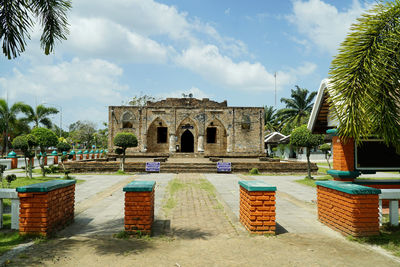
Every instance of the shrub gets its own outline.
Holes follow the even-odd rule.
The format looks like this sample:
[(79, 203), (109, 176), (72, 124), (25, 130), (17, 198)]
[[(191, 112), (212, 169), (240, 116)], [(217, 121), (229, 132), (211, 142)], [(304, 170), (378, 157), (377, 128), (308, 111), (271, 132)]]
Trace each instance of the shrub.
[(57, 150), (61, 152), (68, 151), (71, 149), (71, 145), (65, 142), (59, 142), (56, 147), (57, 147)]
[(8, 187), (10, 187), (12, 182), (13, 181), (17, 179), (17, 178), (15, 174), (10, 174), (11, 175), (7, 175), (5, 178), (8, 184)]
[(258, 168), (253, 168), (248, 172), (252, 175), (258, 175), (259, 173), (259, 172)]

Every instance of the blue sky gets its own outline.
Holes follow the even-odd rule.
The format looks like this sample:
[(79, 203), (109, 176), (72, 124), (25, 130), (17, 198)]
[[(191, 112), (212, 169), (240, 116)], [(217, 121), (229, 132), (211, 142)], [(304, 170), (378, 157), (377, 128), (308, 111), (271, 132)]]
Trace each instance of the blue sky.
[[(70, 33), (67, 40), (58, 45), (54, 54), (45, 57), (39, 47), (40, 28), (35, 28), (32, 32), (27, 51), (15, 60), (0, 59), (0, 97), (8, 97), (10, 102), (23, 101), (31, 105), (46, 103), (63, 109), (63, 128), (78, 120), (91, 120), (99, 124), (107, 119), (107, 106), (124, 104), (134, 95), (147, 94), (159, 98), (179, 97), (184, 93), (191, 93), (198, 98), (206, 97), (220, 101), (227, 100), (230, 106), (255, 106), (274, 105), (274, 73), (277, 72), (277, 107), (281, 108), (280, 97), (290, 97), (290, 90), (296, 85), (313, 91), (317, 90), (321, 80), (327, 76), (331, 61), (350, 26), (374, 1), (326, 0), (237, 1), (219, 0), (157, 0), (91, 0), (79, 1), (75, 0), (69, 13)], [(54, 116), (53, 121), (59, 124), (59, 116)]]

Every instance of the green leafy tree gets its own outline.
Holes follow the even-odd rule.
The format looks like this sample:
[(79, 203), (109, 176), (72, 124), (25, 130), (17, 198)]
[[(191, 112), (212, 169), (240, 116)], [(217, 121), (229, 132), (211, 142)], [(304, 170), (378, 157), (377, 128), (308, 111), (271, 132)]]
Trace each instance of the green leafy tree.
[(325, 155), (325, 159), (326, 159), (330, 170), (331, 168), (329, 160), (331, 156), (331, 145), (326, 143), (321, 145), (320, 144), (319, 148)]
[(324, 135), (318, 135), (312, 134), (310, 130), (308, 130), (306, 125), (302, 125), (302, 126), (295, 128), (292, 132), (290, 136), (290, 142), (293, 146), (300, 147), (304, 147), (306, 150), (307, 164), (308, 174), (308, 178), (312, 179), (311, 175), (310, 156), (311, 149), (318, 146), (323, 143), (324, 139)]
[(330, 78), (330, 87), (329, 91), (331, 103), (334, 103), (334, 113), (339, 122), (338, 134), (342, 137), (353, 138), (357, 141), (374, 135), (382, 139), (388, 145), (400, 146), (400, 37), (400, 0), (381, 2), (377, 4), (370, 10), (362, 15), (352, 27), (350, 32), (340, 48), (338, 54), (331, 63)]
[(63, 152), (65, 151), (66, 152), (70, 150), (71, 149), (71, 145), (69, 143), (65, 142), (59, 142), (56, 147), (57, 147), (57, 150), (62, 153)]
[(2, 153), (5, 150), (6, 155), (8, 153), (8, 149), (9, 143), (8, 137), (11, 129), (15, 128), (14, 129), (19, 127), (18, 125), (22, 123), (17, 119), (17, 115), (27, 106), (22, 102), (18, 102), (14, 103), (10, 108), (9, 105), (5, 99), (0, 99), (0, 127), (3, 133), (3, 144), (4, 144)]
[(96, 124), (92, 122), (88, 121), (77, 121), (69, 126), (69, 130), (70, 132), (69, 137), (74, 143), (78, 143), (83, 144), (88, 148), (90, 148), (94, 143), (94, 135), (96, 132)]
[(277, 119), (280, 123), (281, 129), (285, 128), (290, 127), (289, 133), (293, 128), (300, 126), (305, 123), (308, 119), (312, 110), (313, 105), (313, 101), (317, 93), (318, 92), (313, 92), (309, 93), (308, 89), (301, 88), (296, 84), (296, 89), (291, 91), (291, 98), (281, 98), (281, 102), (285, 104), (285, 108), (278, 110), (276, 114)]
[(9, 59), (15, 58), (25, 51), (26, 39), (30, 39), (29, 31), (34, 27), (34, 21), (40, 22), (43, 32), (40, 40), (42, 48), (47, 56), (53, 51), (56, 41), (65, 40), (68, 33), (68, 25), (66, 13), (71, 8), (71, 1), (67, 0), (0, 0), (0, 39), (2, 43), (2, 49), (5, 56)]
[[(36, 138), (37, 144), (39, 147), (42, 154), (43, 155), (44, 155), (46, 149), (50, 147), (55, 146), (58, 144), (58, 139), (55, 133), (48, 129), (39, 127), (38, 128), (34, 128), (31, 133)], [(40, 157), (40, 164), (42, 172), (42, 175), (45, 176), (44, 160), (44, 156)]]
[(271, 132), (276, 131), (278, 128), (278, 126), (276, 118), (276, 108), (275, 110), (273, 106), (265, 106), (264, 109), (264, 116), (265, 126), (265, 130)]
[(129, 102), (128, 101), (129, 105), (142, 107), (147, 105), (147, 101), (154, 101), (158, 100), (154, 97), (149, 95), (144, 94), (143, 96), (142, 92), (139, 96), (134, 96)]
[(26, 168), (25, 169), (26, 176), (32, 178), (32, 176), (33, 162), (28, 160), (34, 157), (34, 149), (37, 144), (36, 139), (32, 134), (27, 134), (29, 135), (22, 135), (18, 136), (14, 139), (12, 143), (13, 147), (19, 149), (23, 152), (25, 163)]
[(124, 170), (125, 160), (126, 149), (130, 147), (137, 147), (138, 143), (136, 136), (134, 134), (125, 132), (120, 132), (122, 133), (118, 133), (114, 138), (114, 145), (117, 146), (117, 148), (118, 146), (122, 153), (122, 159), (120, 169), (123, 173)]
[(28, 123), (33, 122), (35, 127), (39, 127), (41, 125), (40, 124), (44, 126), (49, 129), (52, 128), (52, 123), (48, 116), (53, 114), (57, 114), (59, 112), (56, 108), (52, 107), (46, 107), (43, 105), (37, 105), (35, 109), (28, 105), (25, 105), (23, 110), (22, 110), (26, 115), (27, 117), (23, 119), (28, 122)]

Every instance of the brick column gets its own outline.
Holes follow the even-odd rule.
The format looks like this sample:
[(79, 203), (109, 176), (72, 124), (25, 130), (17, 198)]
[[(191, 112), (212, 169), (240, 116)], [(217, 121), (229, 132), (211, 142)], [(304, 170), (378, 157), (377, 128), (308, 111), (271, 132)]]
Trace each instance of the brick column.
[(381, 190), (349, 183), (334, 181), (317, 181), (318, 218), (321, 222), (345, 235), (350, 235), (358, 237), (375, 235), (379, 235), (379, 196)]
[(138, 232), (146, 234), (151, 234), (152, 225), (154, 221), (154, 197), (155, 181), (133, 181), (123, 188), (123, 190), (125, 193), (125, 214), (124, 221), (125, 231), (133, 233), (138, 235)]
[(254, 181), (239, 181), (240, 189), (240, 221), (250, 233), (263, 234), (268, 233), (275, 234), (276, 227), (275, 196), (276, 187), (268, 185), (268, 184), (262, 181), (252, 180)]
[(332, 129), (327, 131), (327, 133), (333, 135), (332, 139), (333, 153), (333, 169), (326, 172), (331, 175), (335, 180), (342, 181), (352, 181), (360, 175), (360, 172), (355, 170), (355, 146), (354, 139), (350, 138), (346, 139), (342, 139), (336, 135), (338, 130)]
[(22, 187), (17, 187), (16, 190), (20, 199), (20, 213), (19, 230), (20, 234), (38, 234), (46, 236), (54, 233), (54, 232), (63, 228), (74, 220), (75, 186), (76, 180), (54, 180), (47, 182), (35, 184)]

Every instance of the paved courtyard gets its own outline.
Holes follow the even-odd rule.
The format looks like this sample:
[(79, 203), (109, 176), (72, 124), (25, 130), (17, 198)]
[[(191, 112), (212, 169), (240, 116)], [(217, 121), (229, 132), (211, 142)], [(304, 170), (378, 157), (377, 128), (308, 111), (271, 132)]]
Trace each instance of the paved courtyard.
[[(59, 233), (57, 238), (33, 246), (12, 259), (11, 266), (36, 266), (40, 265), (77, 266), (199, 266), (211, 265), (216, 266), (352, 266), (357, 264), (368, 266), (399, 266), (400, 261), (375, 248), (348, 241), (342, 236), (316, 221), (315, 189), (292, 182), (303, 177), (295, 176), (246, 176), (234, 174), (140, 174), (138, 175), (79, 175), (77, 178), (87, 181), (76, 186), (76, 209), (75, 223)], [(239, 197), (238, 181), (244, 179), (260, 179), (277, 186), (277, 236), (254, 236), (247, 233), (238, 221)], [(123, 186), (134, 180), (156, 180), (155, 217), (155, 235), (150, 238), (117, 239), (112, 235), (123, 231), (124, 199)]]

